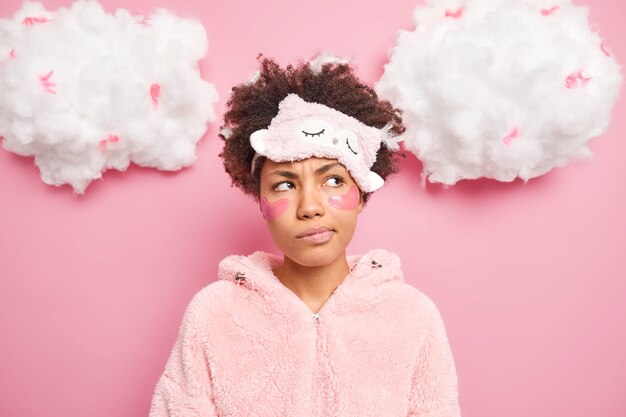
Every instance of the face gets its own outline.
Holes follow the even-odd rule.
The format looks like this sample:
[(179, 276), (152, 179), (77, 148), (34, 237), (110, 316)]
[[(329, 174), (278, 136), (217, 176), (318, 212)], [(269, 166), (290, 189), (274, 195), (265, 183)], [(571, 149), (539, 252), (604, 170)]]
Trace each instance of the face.
[[(329, 264), (343, 254), (354, 233), (358, 216), (363, 208), (363, 202), (357, 185), (345, 167), (333, 159), (311, 157), (300, 161), (278, 163), (268, 159), (264, 162), (260, 176), (260, 207), (274, 241), (286, 257), (303, 266), (319, 266)], [(327, 228), (327, 231), (306, 236), (317, 228)]]

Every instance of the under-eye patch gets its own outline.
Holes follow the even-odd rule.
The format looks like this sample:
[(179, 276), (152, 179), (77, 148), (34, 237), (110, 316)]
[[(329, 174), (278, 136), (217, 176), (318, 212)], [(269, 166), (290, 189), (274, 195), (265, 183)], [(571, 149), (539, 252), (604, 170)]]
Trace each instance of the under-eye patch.
[(328, 201), (330, 205), (336, 208), (346, 210), (353, 210), (358, 207), (360, 200), (360, 196), (356, 186), (351, 185), (349, 189), (345, 194), (339, 195), (333, 195), (328, 197)]
[(263, 216), (265, 220), (270, 221), (275, 219), (281, 215), (286, 211), (290, 204), (289, 199), (284, 198), (271, 202), (269, 202), (267, 198), (263, 197), (260, 202), (260, 208)]

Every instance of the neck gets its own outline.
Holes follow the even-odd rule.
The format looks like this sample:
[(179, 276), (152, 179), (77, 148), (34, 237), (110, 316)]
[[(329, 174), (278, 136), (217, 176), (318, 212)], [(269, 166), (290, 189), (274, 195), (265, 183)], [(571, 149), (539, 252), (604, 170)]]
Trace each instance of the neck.
[(293, 292), (307, 304), (312, 311), (317, 312), (331, 294), (343, 281), (349, 273), (349, 266), (344, 252), (332, 262), (326, 265), (312, 266), (302, 266), (284, 255), (284, 262), (274, 270), (274, 273), (281, 283)]

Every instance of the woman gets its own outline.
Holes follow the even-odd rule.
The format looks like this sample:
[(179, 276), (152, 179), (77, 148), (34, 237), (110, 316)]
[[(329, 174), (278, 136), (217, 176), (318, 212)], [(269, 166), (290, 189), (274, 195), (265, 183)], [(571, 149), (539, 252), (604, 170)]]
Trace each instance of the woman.
[(442, 320), (436, 306), (427, 296), (404, 281), (398, 255), (383, 249), (372, 249), (362, 255), (346, 255), (346, 248), (354, 233), (358, 217), (372, 192), (381, 187), (388, 176), (397, 172), (394, 135), (403, 131), (399, 112), (387, 102), (379, 100), (373, 90), (359, 81), (347, 63), (321, 56), (310, 63), (282, 69), (273, 60), (262, 58), (260, 73), (249, 82), (233, 88), (221, 134), (226, 143), (221, 156), (234, 184), (255, 198), (282, 257), (259, 250), (249, 255), (230, 255), (218, 264), (218, 280), (197, 292), (186, 309), (176, 341), (153, 395), (150, 416), (321, 416), (385, 416), (460, 417), (455, 365)]

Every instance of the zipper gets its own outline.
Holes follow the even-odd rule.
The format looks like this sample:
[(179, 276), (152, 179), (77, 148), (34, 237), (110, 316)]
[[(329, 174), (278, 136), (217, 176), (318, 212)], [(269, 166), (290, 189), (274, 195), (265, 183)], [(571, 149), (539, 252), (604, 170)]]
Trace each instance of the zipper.
[[(313, 320), (317, 322), (319, 321), (319, 315), (320, 313), (329, 301), (335, 294), (340, 285), (344, 283), (347, 278), (347, 275), (342, 282), (336, 287), (335, 288), (327, 298), (316, 313), (313, 313)], [(311, 311), (306, 304), (305, 305), (309, 311)], [(305, 303), (298, 297), (303, 304)]]
[[(312, 384), (323, 384), (322, 392), (325, 389), (331, 389), (332, 385), (327, 379), (326, 374), (332, 378), (333, 371), (332, 365), (329, 361), (329, 356), (327, 342), (326, 338), (321, 335), (322, 330), (319, 319), (320, 315), (330, 302), (333, 297), (340, 291), (342, 286), (347, 286), (347, 280), (359, 278), (352, 275), (353, 269), (358, 263), (362, 263), (367, 254), (364, 254), (354, 265), (349, 268), (349, 271), (342, 281), (331, 293), (321, 306), (317, 313), (313, 313), (306, 303), (291, 290), (280, 282), (275, 274), (248, 264), (241, 259), (237, 261), (247, 269), (252, 270), (266, 277), (282, 289), (278, 290), (288, 292), (290, 297), (295, 297), (298, 304), (302, 306), (314, 321), (315, 341), (315, 351), (314, 370), (312, 376)], [(321, 412), (334, 415), (335, 404), (317, 404), (320, 408)], [(383, 267), (377, 260), (372, 258), (371, 262), (371, 266), (375, 269)], [(245, 275), (236, 279), (246, 280)], [(329, 406), (330, 410), (321, 410)], [(316, 398), (316, 402), (320, 401)]]
[(309, 315), (311, 315), (314, 321), (318, 322), (320, 313), (329, 300), (334, 294), (339, 286), (336, 288), (322, 305), (316, 314), (312, 312), (312, 311), (300, 297), (287, 287), (280, 282), (277, 284), (283, 288), (279, 291), (285, 291), (291, 295), (289, 296), (295, 297), (296, 303), (302, 306)]

